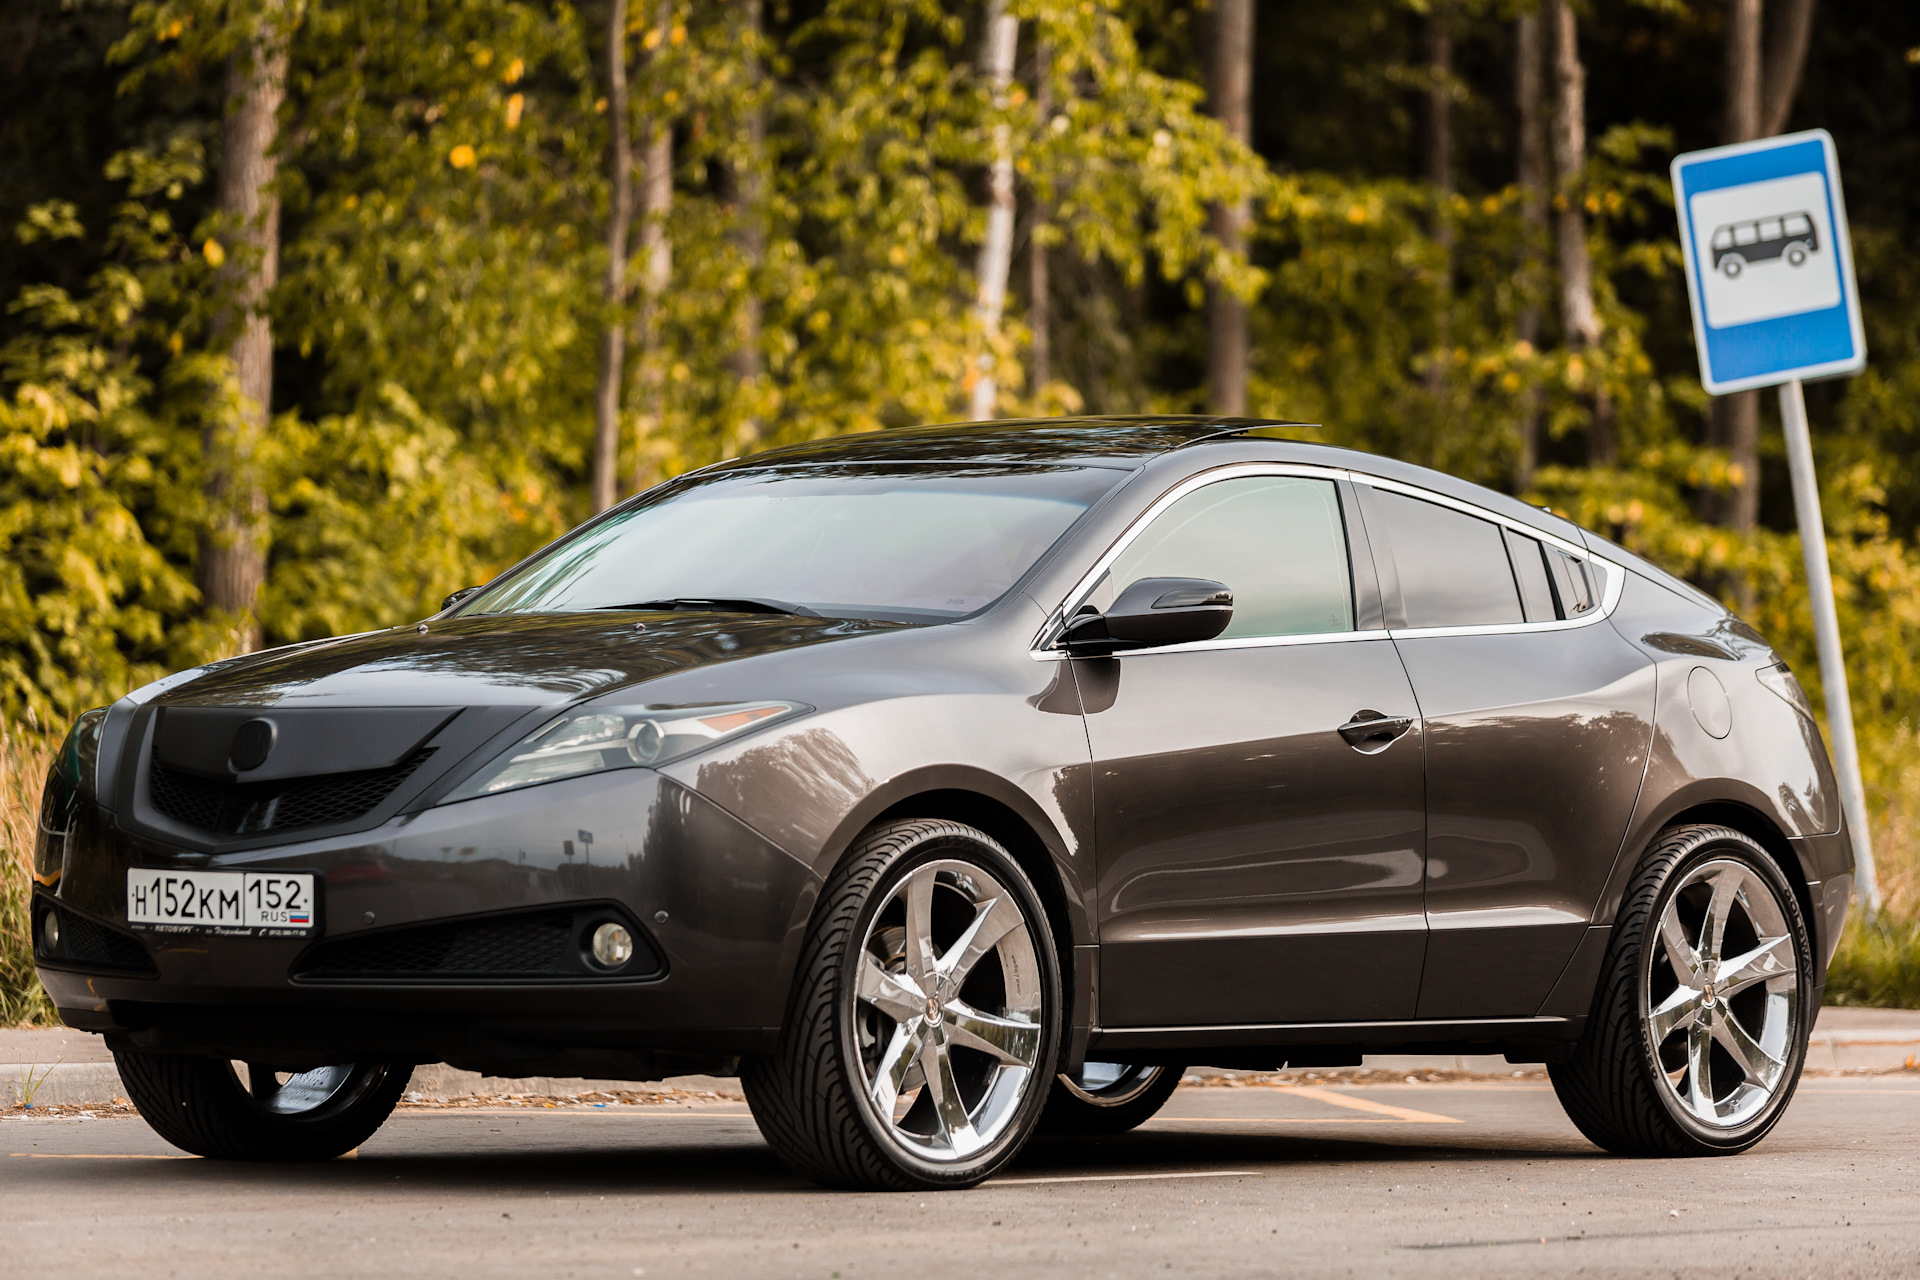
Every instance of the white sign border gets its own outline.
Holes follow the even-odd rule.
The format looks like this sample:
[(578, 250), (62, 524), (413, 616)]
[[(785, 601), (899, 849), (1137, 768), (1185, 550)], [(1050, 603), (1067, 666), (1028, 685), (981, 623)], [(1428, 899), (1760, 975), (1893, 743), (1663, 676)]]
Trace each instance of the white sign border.
[[(1717, 396), (1787, 383), (1858, 374), (1866, 365), (1866, 347), (1859, 295), (1852, 256), (1850, 231), (1833, 139), (1825, 129), (1816, 129), (1676, 155), (1670, 164), (1670, 174), (1701, 380), (1707, 393)], [(1702, 162), (1779, 149), (1815, 140), (1822, 148), (1828, 194), (1832, 204), (1833, 238), (1840, 260), (1840, 269), (1854, 351), (1852, 358), (1719, 382), (1712, 378), (1691, 217), (1681, 180), (1682, 167)]]

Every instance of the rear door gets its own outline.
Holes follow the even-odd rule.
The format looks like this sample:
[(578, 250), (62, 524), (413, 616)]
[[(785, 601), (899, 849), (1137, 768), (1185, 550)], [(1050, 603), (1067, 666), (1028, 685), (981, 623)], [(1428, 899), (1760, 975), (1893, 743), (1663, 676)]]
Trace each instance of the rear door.
[(1580, 941), (1623, 836), (1645, 771), (1653, 710), (1653, 666), (1603, 621), (1618, 595), (1621, 574), (1575, 548), (1438, 495), (1383, 481), (1357, 487), (1382, 573), (1398, 647), (1425, 723), (1426, 813), (1425, 911), (1430, 933), (1416, 1013), (1421, 1018), (1532, 1016), (1541, 1007)]
[[(1412, 1017), (1424, 949), (1421, 750), (1418, 717), (1410, 685), (1380, 616), (1372, 569), (1346, 487), (1330, 476), (1243, 469), (1182, 485), (1114, 551), (1089, 600), (1098, 609), (1139, 577), (1180, 576), (1221, 580), (1235, 592), (1234, 623), (1218, 640), (1074, 662), (1093, 756), (1101, 941), (1100, 1018), (1108, 1028), (1173, 1027)], [(1372, 733), (1349, 722), (1377, 716), (1390, 726)], [(1349, 543), (1362, 570), (1357, 591)]]

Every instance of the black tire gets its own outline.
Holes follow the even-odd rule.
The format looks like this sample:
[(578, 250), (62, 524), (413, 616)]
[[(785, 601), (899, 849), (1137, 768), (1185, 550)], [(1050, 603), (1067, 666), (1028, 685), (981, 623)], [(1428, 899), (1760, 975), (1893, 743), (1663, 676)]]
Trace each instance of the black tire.
[[(1686, 824), (1664, 830), (1649, 849), (1622, 901), (1590, 1017), (1570, 1062), (1549, 1065), (1552, 1084), (1570, 1119), (1595, 1144), (1618, 1155), (1684, 1157), (1736, 1154), (1757, 1144), (1776, 1124), (1798, 1084), (1814, 1012), (1808, 1000), (1813, 988), (1813, 952), (1799, 901), (1778, 865), (1752, 838), (1730, 828)], [(1708, 1087), (1695, 1091), (1684, 1057), (1673, 1063), (1674, 1031), (1665, 1042), (1670, 1059), (1664, 1066), (1644, 1009), (1651, 1009), (1664, 957), (1660, 924), (1677, 893), (1699, 889), (1687, 877), (1721, 861), (1744, 867), (1771, 895), (1793, 950), (1791, 969), (1782, 963), (1776, 979), (1795, 978), (1794, 1014), (1783, 1036), (1777, 1077), (1753, 1115), (1732, 1114), (1725, 1123), (1707, 1123), (1689, 1109), (1674, 1078), (1687, 1078), (1689, 1089), (1713, 1099), (1715, 1068), (1707, 1068)], [(1712, 1006), (1718, 964), (1703, 987)], [(1738, 995), (1721, 1001), (1723, 1017), (1730, 1017)]]
[[(259, 1096), (243, 1085), (231, 1062), (222, 1059), (115, 1049), (115, 1060), (128, 1097), (153, 1129), (174, 1146), (206, 1158), (279, 1162), (307, 1162), (333, 1159), (359, 1146), (381, 1126), (397, 1105), (411, 1074), (406, 1063), (355, 1063), (311, 1106), (301, 1107), (275, 1095), (264, 1083)], [(248, 1073), (272, 1072), (267, 1066), (252, 1066)]]
[[(960, 1189), (976, 1185), (1006, 1165), (1031, 1136), (1045, 1103), (1059, 1048), (1062, 998), (1058, 958), (1040, 897), (1020, 865), (988, 835), (943, 819), (889, 823), (864, 835), (825, 883), (801, 956), (786, 1022), (774, 1054), (744, 1059), (740, 1078), (758, 1128), (783, 1162), (799, 1175), (836, 1188), (879, 1190)], [(1022, 1091), (1001, 1117), (996, 1137), (967, 1157), (940, 1161), (923, 1158), (890, 1130), (867, 1095), (858, 1018), (857, 977), (873, 925), (915, 869), (946, 860), (964, 861), (997, 880), (1020, 913), (1032, 946), (1040, 1002), (1036, 1064), (1015, 1086)]]
[(1056, 1075), (1040, 1125), (1041, 1132), (1065, 1136), (1110, 1136), (1128, 1132), (1153, 1117), (1166, 1103), (1180, 1083), (1185, 1070), (1184, 1066), (1141, 1067), (1134, 1073), (1102, 1086), (1087, 1078), (1073, 1079), (1064, 1074)]

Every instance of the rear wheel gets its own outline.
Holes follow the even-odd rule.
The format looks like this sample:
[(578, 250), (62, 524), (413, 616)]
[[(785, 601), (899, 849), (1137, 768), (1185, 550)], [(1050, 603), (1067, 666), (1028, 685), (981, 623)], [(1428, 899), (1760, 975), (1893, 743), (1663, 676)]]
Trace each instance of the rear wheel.
[(282, 1070), (271, 1064), (236, 1064), (222, 1059), (118, 1049), (114, 1056), (127, 1094), (153, 1129), (174, 1146), (208, 1158), (290, 1162), (330, 1160), (355, 1148), (373, 1134), (393, 1111), (409, 1080), (410, 1068), (402, 1063), (346, 1063), (299, 1071)]
[(1020, 866), (990, 837), (956, 822), (925, 820), (891, 824), (866, 835), (828, 881), (801, 959), (793, 1004), (776, 1053), (742, 1063), (742, 1082), (758, 1126), (776, 1152), (793, 1170), (826, 1185), (885, 1190), (964, 1188), (984, 1180), (1010, 1160), (1031, 1134), (1046, 1099), (1045, 1084), (1058, 1051), (1061, 994), (1057, 958), (1039, 898)]
[(1553, 1085), (1571, 1119), (1595, 1143), (1618, 1154), (1686, 1156), (1739, 1153), (1760, 1141), (1780, 1118), (1798, 1082), (1811, 1022), (1812, 948), (1799, 905), (1780, 868), (1750, 837), (1726, 828), (1691, 825), (1668, 829), (1654, 844), (1623, 901), (1594, 1009), (1572, 1061), (1550, 1067)]
[(1087, 1062), (1079, 1073), (1056, 1075), (1041, 1123), (1042, 1132), (1090, 1136), (1126, 1133), (1149, 1119), (1161, 1109), (1180, 1083), (1185, 1067)]

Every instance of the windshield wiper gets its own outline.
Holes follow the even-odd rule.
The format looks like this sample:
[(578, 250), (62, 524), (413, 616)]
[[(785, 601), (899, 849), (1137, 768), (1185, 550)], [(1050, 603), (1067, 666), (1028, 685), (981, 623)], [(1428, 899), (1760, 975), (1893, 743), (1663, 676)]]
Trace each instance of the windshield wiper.
[(602, 609), (671, 611), (708, 611), (775, 614), (814, 618), (824, 617), (817, 612), (804, 606), (767, 598), (731, 597), (680, 597), (633, 603), (597, 606)]

